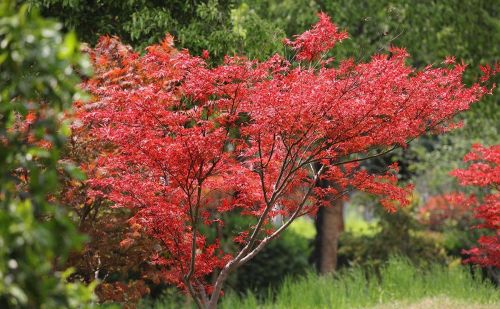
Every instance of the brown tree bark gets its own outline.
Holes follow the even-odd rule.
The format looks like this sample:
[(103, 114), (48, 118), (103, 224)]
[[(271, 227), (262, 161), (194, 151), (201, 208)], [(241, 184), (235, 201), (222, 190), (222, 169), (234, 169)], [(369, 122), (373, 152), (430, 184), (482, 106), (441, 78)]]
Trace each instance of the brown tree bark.
[[(318, 211), (315, 221), (316, 233), (315, 245), (312, 257), (313, 262), (317, 270), (321, 274), (326, 274), (334, 272), (337, 266), (337, 262), (339, 239), (341, 234), (344, 230), (343, 205), (343, 201), (340, 199), (332, 199), (331, 204), (326, 207), (321, 207)], [(325, 188), (336, 185), (332, 183), (325, 180), (318, 182), (319, 187)]]
[(321, 274), (326, 274), (334, 272), (337, 266), (338, 246), (340, 236), (344, 229), (343, 210), (343, 203), (341, 200), (333, 201), (331, 206), (321, 208), (318, 212), (316, 220), (316, 228), (317, 232), (316, 237), (314, 254), (313, 255), (314, 262), (318, 272)]

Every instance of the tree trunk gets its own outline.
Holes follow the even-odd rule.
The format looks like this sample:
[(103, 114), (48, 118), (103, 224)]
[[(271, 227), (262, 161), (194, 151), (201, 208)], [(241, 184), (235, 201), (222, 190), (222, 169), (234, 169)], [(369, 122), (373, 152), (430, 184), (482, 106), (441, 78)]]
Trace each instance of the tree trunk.
[[(335, 271), (337, 264), (338, 244), (340, 235), (344, 229), (343, 206), (343, 201), (339, 199), (331, 202), (333, 203), (327, 207), (321, 207), (318, 212), (315, 223), (317, 234), (316, 232), (315, 246), (312, 258), (317, 270), (321, 274), (327, 274)], [(326, 182), (322, 182), (318, 185), (322, 187), (332, 185)]]

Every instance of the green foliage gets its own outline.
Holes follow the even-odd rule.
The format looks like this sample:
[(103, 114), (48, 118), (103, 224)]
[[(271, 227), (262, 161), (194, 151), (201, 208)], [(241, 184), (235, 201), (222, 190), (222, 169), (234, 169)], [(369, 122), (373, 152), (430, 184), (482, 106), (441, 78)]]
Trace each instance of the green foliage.
[(66, 28), (74, 30), (83, 41), (95, 44), (100, 35), (115, 35), (120, 37), (124, 43), (128, 43), (138, 49), (159, 42), (168, 32), (177, 38), (176, 47), (187, 48), (192, 54), (200, 54), (205, 49), (210, 51), (212, 60), (216, 62), (221, 61), (226, 54), (243, 53), (249, 57), (262, 59), (281, 50), (281, 43), (284, 33), (270, 22), (261, 18), (243, 2), (240, 6), (237, 1), (227, 0), (180, 1), (129, 0), (125, 1), (94, 1), (90, 2), (59, 0), (29, 0), (30, 4), (41, 9), (43, 15), (57, 18), (62, 21)]
[(231, 11), (231, 23), (233, 27), (233, 31), (239, 38), (238, 42), (239, 46), (237, 50), (238, 52), (243, 53), (248, 57), (252, 59), (256, 58), (260, 60), (263, 60), (276, 53), (284, 53), (282, 41), (286, 36), (284, 32), (281, 28), (277, 27), (270, 21), (262, 18), (257, 14), (255, 10), (252, 9), (244, 2)]
[(140, 0), (114, 1), (91, 1), (45, 0), (29, 0), (31, 6), (39, 7), (44, 16), (58, 17), (68, 29), (74, 29), (83, 41), (95, 44), (100, 35), (115, 35), (121, 38), (124, 42), (129, 43), (138, 48), (150, 45), (159, 42), (167, 32), (179, 37), (181, 42), (188, 38), (192, 44), (185, 47), (194, 48), (207, 40), (219, 47), (223, 46), (232, 41), (230, 35), (224, 37), (217, 33), (210, 37), (211, 31), (230, 33), (227, 23), (229, 19), (229, 11), (232, 1), (228, 0), (182, 1), (178, 0), (168, 1)]
[(307, 217), (300, 217), (293, 221), (289, 227), (289, 230), (295, 233), (304, 238), (308, 239), (312, 241), (315, 238), (316, 232), (314, 225), (314, 223), (312, 219)]
[(450, 259), (447, 255), (447, 251), (443, 243), (443, 240), (431, 233), (409, 233), (400, 238), (391, 238), (391, 234), (382, 232), (372, 235), (357, 235), (351, 232), (346, 232), (341, 235), (339, 243), (338, 259), (339, 267), (366, 266), (377, 268), (387, 261), (392, 254), (399, 254), (409, 258), (415, 263), (419, 265), (427, 265), (430, 263), (447, 264)]
[[(317, 13), (323, 10), (319, 1), (309, 0), (270, 0), (266, 1), (250, 0), (244, 0), (240, 2), (245, 3), (255, 11), (261, 18), (272, 22), (281, 29), (283, 29), (288, 37), (299, 34), (308, 29), (309, 26), (317, 21), (316, 13)], [(338, 23), (338, 20), (332, 19), (334, 23)], [(331, 14), (331, 12), (326, 13)]]
[(500, 305), (500, 295), (495, 287), (488, 281), (483, 281), (478, 272), (470, 272), (465, 266), (459, 266), (449, 269), (439, 265), (431, 265), (425, 269), (418, 269), (407, 260), (400, 258), (393, 258), (382, 267), (379, 275), (369, 269), (353, 268), (342, 271), (334, 276), (321, 276), (311, 273), (302, 278), (288, 278), (275, 297), (266, 299), (262, 304), (252, 293), (241, 299), (236, 295), (232, 294), (223, 298), (222, 308), (339, 308), (365, 308), (379, 304), (385, 304), (396, 301), (416, 301), (429, 297), (446, 296), (456, 300), (462, 300), (470, 304), (485, 304)]
[(86, 67), (78, 52), (79, 45), (74, 34), (61, 35), (59, 24), (41, 18), (36, 11), (29, 12), (26, 4), (17, 11), (13, 1), (1, 1), (0, 9), (0, 184), (0, 308), (78, 308), (92, 300), (92, 288), (78, 283), (67, 283), (71, 270), (59, 271), (71, 251), (79, 248), (83, 240), (64, 211), (52, 202), (58, 184), (57, 169), (64, 168), (71, 174), (79, 174), (73, 166), (59, 166), (59, 154), (69, 130), (67, 126), (60, 124), (64, 111), (77, 93), (75, 85), (78, 80), (73, 68), (84, 71)]
[(348, 30), (351, 38), (336, 47), (338, 53), (362, 58), (382, 50), (387, 51), (390, 44), (406, 47), (413, 57), (413, 64), (420, 67), (428, 64), (441, 62), (445, 56), (453, 55), (474, 66), (494, 61), (500, 52), (500, 30), (499, 9), (497, 1), (477, 0), (465, 1), (455, 0), (436, 1), (426, 0), (417, 2), (410, 0), (351, 1), (347, 0), (330, 1), (312, 0), (270, 0), (266, 1), (244, 0), (262, 18), (273, 22), (278, 27), (285, 30), (288, 36), (300, 33), (316, 20), (315, 14), (320, 11), (327, 13), (338, 26)]

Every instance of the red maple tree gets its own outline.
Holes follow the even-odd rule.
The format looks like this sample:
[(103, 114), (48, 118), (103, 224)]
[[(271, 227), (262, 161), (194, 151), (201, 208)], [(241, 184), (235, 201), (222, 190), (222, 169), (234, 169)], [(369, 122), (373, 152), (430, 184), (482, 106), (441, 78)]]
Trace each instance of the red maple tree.
[[(136, 214), (130, 221), (162, 244), (151, 259), (159, 268), (163, 279), (189, 292), (199, 307), (215, 309), (228, 275), (253, 257), (297, 218), (315, 212), (325, 198), (341, 198), (353, 188), (381, 196), (383, 206), (392, 212), (400, 205), (406, 205), (411, 186), (401, 188), (396, 185), (396, 165), (379, 175), (372, 174), (360, 167), (359, 162), (388, 152), (427, 132), (442, 132), (454, 127), (452, 117), (480, 99), (489, 90), (478, 83), (466, 88), (461, 81), (465, 65), (446, 62), (442, 67), (430, 66), (418, 71), (405, 63), (409, 55), (404, 49), (392, 48), (389, 55), (379, 53), (363, 64), (348, 59), (333, 65), (334, 61), (325, 57), (325, 53), (348, 34), (339, 32), (326, 15), (320, 13), (320, 21), (310, 30), (285, 43), (297, 53), (292, 61), (276, 55), (262, 62), (237, 56), (226, 58), (223, 64), (213, 67), (206, 64), (207, 52), (200, 58), (175, 49), (170, 35), (159, 45), (150, 46), (142, 56), (122, 46), (116, 38), (103, 37), (91, 55), (97, 74), (84, 85), (93, 98), (79, 109), (79, 116), (92, 135), (107, 145), (97, 163), (97, 170), (88, 183), (95, 189), (91, 194), (107, 198), (117, 207), (133, 208)], [(209, 241), (208, 232), (224, 224), (222, 213), (232, 212), (255, 219), (249, 226), (234, 232), (234, 241), (239, 245), (237, 252), (224, 252), (217, 240)], [(316, 183), (322, 178), (335, 181), (336, 188), (317, 188)], [(209, 284), (208, 275), (214, 273), (217, 280)], [(272, 222), (278, 216), (283, 223)]]
[(474, 228), (489, 230), (491, 234), (482, 236), (478, 239), (478, 246), (463, 252), (470, 257), (464, 261), (478, 264), (484, 266), (492, 266), (500, 268), (500, 187), (500, 145), (496, 145), (489, 147), (485, 147), (481, 145), (474, 145), (472, 151), (464, 157), (464, 161), (468, 162), (472, 162), (468, 168), (454, 170), (451, 174), (457, 178), (461, 185), (474, 186), (480, 187), (486, 190), (486, 194), (481, 199), (471, 197), (474, 201), (474, 216), (482, 222)]

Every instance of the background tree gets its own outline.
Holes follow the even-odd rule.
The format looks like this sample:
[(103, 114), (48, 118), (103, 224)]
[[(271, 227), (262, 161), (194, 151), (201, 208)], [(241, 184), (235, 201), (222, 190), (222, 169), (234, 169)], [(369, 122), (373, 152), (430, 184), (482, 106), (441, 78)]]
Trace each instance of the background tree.
[(60, 151), (69, 132), (68, 123), (61, 124), (61, 119), (78, 93), (76, 86), (78, 78), (73, 69), (87, 72), (88, 64), (79, 56), (77, 39), (73, 33), (63, 36), (60, 32), (60, 24), (41, 18), (35, 9), (29, 13), (26, 5), (16, 8), (14, 1), (1, 1), (0, 6), (0, 40), (2, 44), (0, 52), (0, 183), (0, 308), (54, 308), (58, 307), (81, 308), (93, 299), (92, 286), (86, 287), (79, 283), (67, 283), (72, 270), (64, 270), (65, 262), (70, 252), (81, 247), (84, 238), (78, 234), (67, 213), (55, 203), (58, 183), (57, 170), (63, 169), (72, 176), (81, 177), (81, 173), (73, 166), (60, 164)]
[(237, 1), (227, 0), (165, 1), (144, 0), (122, 1), (98, 1), (88, 2), (57, 0), (44, 1), (30, 0), (32, 6), (39, 7), (43, 15), (59, 18), (67, 28), (75, 31), (82, 40), (91, 44), (95, 44), (101, 35), (116, 35), (124, 42), (130, 44), (139, 50), (147, 46), (161, 41), (165, 33), (171, 33), (176, 39), (177, 46), (181, 48), (187, 48), (194, 54), (201, 54), (203, 50), (211, 50), (211, 61), (220, 62), (224, 55), (231, 55), (236, 52), (245, 54), (251, 57), (262, 59), (273, 54), (281, 48), (280, 41), (285, 36), (281, 30), (273, 26), (271, 22), (263, 19), (245, 4), (238, 6)]

